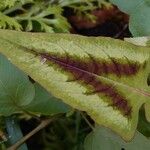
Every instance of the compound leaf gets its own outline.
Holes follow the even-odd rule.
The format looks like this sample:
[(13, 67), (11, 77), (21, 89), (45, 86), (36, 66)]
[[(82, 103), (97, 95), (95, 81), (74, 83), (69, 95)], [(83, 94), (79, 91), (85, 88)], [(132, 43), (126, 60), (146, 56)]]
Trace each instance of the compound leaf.
[(130, 140), (134, 135), (137, 125), (139, 108), (148, 100), (150, 95), (147, 83), (147, 79), (149, 72), (149, 48), (137, 46), (130, 43), (109, 38), (104, 38), (84, 37), (76, 35), (64, 34), (31, 33), (15, 32), (17, 31), (0, 30), (0, 52), (7, 56), (10, 61), (24, 71), (56, 97), (61, 99), (66, 103), (77, 109), (87, 112), (97, 123), (110, 128), (122, 136), (126, 140)]

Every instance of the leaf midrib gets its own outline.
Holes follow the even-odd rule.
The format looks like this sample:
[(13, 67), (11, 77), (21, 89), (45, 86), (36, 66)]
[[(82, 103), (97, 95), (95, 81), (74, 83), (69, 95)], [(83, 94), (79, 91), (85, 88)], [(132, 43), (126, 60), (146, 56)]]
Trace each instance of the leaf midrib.
[[(94, 73), (89, 72), (80, 68), (77, 68), (77, 67), (66, 64), (63, 62), (57, 60), (58, 62), (66, 65), (71, 68), (73, 68), (77, 70), (81, 71), (90, 75), (92, 74), (94, 76), (103, 80), (107, 81), (116, 85), (121, 86), (127, 88), (140, 95), (143, 95), (147, 97), (150, 97), (150, 93), (138, 88), (133, 87), (126, 84), (115, 81), (114, 80), (107, 77), (101, 76), (103, 75), (98, 75)], [(14, 44), (18, 47), (19, 47), (25, 51), (25, 52), (29, 52), (35, 55), (37, 56), (35, 57), (40, 56), (41, 58), (41, 55), (39, 55), (43, 53), (39, 53), (38, 54), (37, 49), (33, 48), (35, 49), (30, 49), (24, 46), (19, 44), (20, 43), (16, 43), (4, 38), (0, 38), (2, 39), (9, 43), (14, 45)], [(55, 59), (52, 60), (56, 61)]]

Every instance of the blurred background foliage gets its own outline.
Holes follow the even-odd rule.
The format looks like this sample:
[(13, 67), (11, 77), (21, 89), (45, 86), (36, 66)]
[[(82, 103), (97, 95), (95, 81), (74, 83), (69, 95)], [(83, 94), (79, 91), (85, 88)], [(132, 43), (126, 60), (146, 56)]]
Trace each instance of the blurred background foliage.
[(54, 32), (69, 32), (71, 27), (71, 26), (64, 15), (63, 16), (64, 10), (67, 7), (73, 10), (77, 15), (84, 16), (94, 21), (94, 16), (89, 13), (93, 10), (101, 7), (101, 5), (110, 5), (106, 2), (101, 0), (100, 1), (90, 0), (2, 0), (0, 3), (0, 11), (1, 9), (0, 18), (0, 27), (4, 29), (8, 28), (11, 29), (27, 31), (34, 31), (36, 32), (40, 31), (53, 33)]

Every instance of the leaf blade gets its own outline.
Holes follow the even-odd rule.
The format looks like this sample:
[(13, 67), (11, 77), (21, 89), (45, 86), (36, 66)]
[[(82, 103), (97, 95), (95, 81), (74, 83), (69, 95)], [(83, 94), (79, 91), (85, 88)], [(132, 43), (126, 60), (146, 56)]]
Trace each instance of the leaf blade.
[(2, 55), (0, 55), (0, 92), (0, 106), (1, 104), (0, 111), (0, 115), (3, 115), (8, 116), (14, 114), (12, 113), (16, 113), (24, 111), (24, 106), (30, 103), (34, 97), (34, 88), (33, 86), (28, 79), (29, 78), (14, 66)]
[[(25, 33), (10, 31), (6, 31), (0, 30), (0, 51), (10, 59), (17, 66), (28, 74), (56, 97), (62, 99), (66, 103), (76, 108), (87, 112), (96, 122), (112, 129), (119, 134), (125, 139), (128, 140), (133, 137), (137, 124), (139, 107), (144, 103), (145, 103), (149, 95), (145, 95), (148, 91), (147, 81), (149, 60), (149, 49), (134, 45), (124, 42), (107, 38), (90, 38), (79, 36), (63, 34), (41, 34)], [(112, 60), (109, 58), (120, 60), (120, 70), (121, 76), (117, 75), (117, 71), (103, 71), (99, 74), (94, 74), (92, 70), (83, 69), (81, 64), (82, 60), (89, 63), (90, 58), (89, 55), (90, 53), (95, 60), (101, 60), (105, 59), (107, 66)], [(96, 79), (96, 82), (100, 80), (103, 84), (110, 85), (115, 89), (113, 90), (106, 90), (107, 93), (101, 92), (88, 95), (87, 91), (92, 88), (90, 83), (86, 83), (89, 77), (89, 74)], [(67, 58), (65, 54), (69, 54), (72, 62), (75, 61), (72, 72), (66, 71), (66, 67), (70, 62), (65, 63), (65, 70), (64, 65), (60, 64), (60, 59), (62, 63), (62, 58)], [(70, 77), (74, 77), (75, 71), (87, 73), (82, 78), (82, 80), (69, 83)], [(124, 103), (124, 99), (120, 100), (120, 97), (115, 99), (117, 103), (114, 101), (113, 94), (118, 93), (125, 96), (126, 100)], [(123, 114), (121, 110), (125, 106), (124, 112), (131, 106), (132, 107), (131, 116)], [(140, 67), (134, 75), (132, 65), (136, 62)], [(43, 52), (45, 55), (49, 54), (49, 56), (43, 58)], [(43, 59), (46, 59), (46, 63), (42, 63)], [(113, 70), (116, 64), (113, 62)], [(77, 70), (74, 66), (78, 64)], [(56, 63), (56, 53), (58, 57)], [(110, 67), (106, 67), (107, 69), (112, 68)], [(50, 58), (51, 56), (51, 60), (47, 60)], [(92, 89), (96, 86), (94, 85)], [(98, 87), (100, 87), (98, 83)]]

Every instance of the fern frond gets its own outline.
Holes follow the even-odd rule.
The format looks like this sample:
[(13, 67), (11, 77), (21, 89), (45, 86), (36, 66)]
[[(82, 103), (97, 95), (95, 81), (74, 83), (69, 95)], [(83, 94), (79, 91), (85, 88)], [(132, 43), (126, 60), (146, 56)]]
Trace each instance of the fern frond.
[(16, 20), (8, 16), (7, 16), (0, 12), (0, 28), (5, 29), (7, 28), (12, 29), (19, 30), (17, 31), (21, 30), (22, 27), (21, 26)]
[[(16, 20), (21, 23), (22, 22), (26, 22), (27, 26), (26, 24), (25, 30), (27, 31), (31, 31), (35, 29), (35, 25), (37, 25), (37, 22), (39, 26), (40, 24), (40, 31), (51, 32), (49, 33), (58, 32), (69, 32), (70, 26), (70, 25), (65, 17), (62, 16), (62, 13), (63, 9), (59, 6), (55, 5), (55, 6), (50, 5), (47, 7), (43, 8), (43, 7), (44, 6), (40, 7), (37, 5), (36, 5), (32, 7), (32, 8), (22, 15), (19, 15), (15, 17)], [(35, 23), (36, 21), (36, 24)]]
[(0, 3), (0, 9), (3, 9), (7, 7), (11, 7), (14, 6), (15, 2), (19, 1), (17, 0), (1, 0)]

